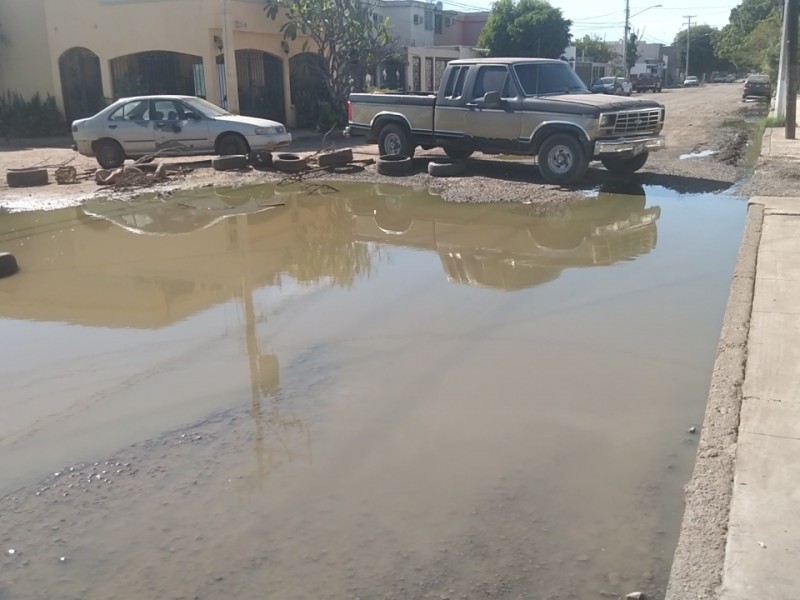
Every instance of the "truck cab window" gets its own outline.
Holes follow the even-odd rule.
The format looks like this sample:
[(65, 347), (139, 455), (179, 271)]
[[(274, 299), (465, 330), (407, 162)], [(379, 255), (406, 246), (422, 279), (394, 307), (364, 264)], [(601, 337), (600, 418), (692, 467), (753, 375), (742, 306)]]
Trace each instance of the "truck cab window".
[(532, 96), (548, 94), (579, 93), (584, 92), (588, 93), (586, 87), (577, 75), (567, 63), (557, 63), (529, 64), (516, 65), (515, 70), (525, 95)]
[(503, 66), (487, 66), (479, 69), (473, 89), (473, 99), (478, 99), (483, 97), (487, 92), (494, 91), (500, 91), (502, 97), (511, 97), (512, 87), (510, 80), (508, 69)]

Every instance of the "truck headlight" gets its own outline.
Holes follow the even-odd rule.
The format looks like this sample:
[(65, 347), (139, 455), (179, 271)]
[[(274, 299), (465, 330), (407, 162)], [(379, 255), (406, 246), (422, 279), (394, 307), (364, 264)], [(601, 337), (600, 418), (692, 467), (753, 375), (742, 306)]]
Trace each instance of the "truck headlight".
[(600, 119), (600, 128), (611, 128), (615, 125), (616, 119), (616, 114), (601, 114)]
[(270, 126), (268, 127), (261, 127), (255, 129), (255, 135), (274, 135), (281, 134), (285, 133), (285, 126)]

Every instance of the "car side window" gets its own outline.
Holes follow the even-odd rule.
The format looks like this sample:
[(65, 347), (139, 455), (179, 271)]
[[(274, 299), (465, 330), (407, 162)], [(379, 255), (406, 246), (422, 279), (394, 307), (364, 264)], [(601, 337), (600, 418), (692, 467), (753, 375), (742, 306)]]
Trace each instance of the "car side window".
[(117, 109), (109, 116), (109, 120), (114, 121), (134, 121), (149, 120), (148, 107), (148, 102), (145, 100), (136, 100), (124, 104)]
[(178, 103), (172, 100), (154, 100), (150, 116), (151, 120), (164, 120), (173, 121), (182, 120), (182, 110)]
[(496, 91), (500, 92), (502, 97), (510, 97), (511, 88), (508, 67), (500, 66), (486, 66), (479, 69), (475, 82), (472, 95), (473, 99), (478, 99), (484, 97), (487, 92)]

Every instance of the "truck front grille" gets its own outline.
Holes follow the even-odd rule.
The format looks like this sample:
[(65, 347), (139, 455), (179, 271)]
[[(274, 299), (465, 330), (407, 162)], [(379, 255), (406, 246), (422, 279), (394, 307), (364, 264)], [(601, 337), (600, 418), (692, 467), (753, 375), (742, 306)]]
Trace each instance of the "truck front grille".
[(661, 110), (657, 108), (651, 109), (632, 111), (626, 111), (618, 113), (616, 119), (613, 133), (617, 135), (624, 135), (646, 133), (656, 132), (658, 129), (661, 117)]

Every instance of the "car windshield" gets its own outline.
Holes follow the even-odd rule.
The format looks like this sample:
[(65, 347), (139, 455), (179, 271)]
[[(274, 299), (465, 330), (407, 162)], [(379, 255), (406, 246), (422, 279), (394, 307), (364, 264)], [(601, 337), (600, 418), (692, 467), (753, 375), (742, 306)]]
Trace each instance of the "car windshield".
[(688, 79), (686, 80), (691, 81), (696, 81), (697, 79), (697, 77), (695, 76), (690, 76), (686, 78)]
[(574, 93), (589, 93), (585, 85), (572, 68), (564, 61), (549, 63), (533, 63), (516, 65), (514, 68), (525, 95), (529, 96)]
[(231, 116), (231, 113), (212, 103), (206, 100), (198, 98), (189, 98), (184, 100), (184, 102), (196, 110), (201, 114), (206, 117)]
[(748, 77), (748, 81), (758, 83), (764, 83), (769, 82), (769, 78), (767, 76), (763, 75), (759, 75), (755, 76)]
[(610, 77), (605, 77), (598, 80), (597, 80), (596, 84), (610, 84), (614, 82), (614, 78)]

